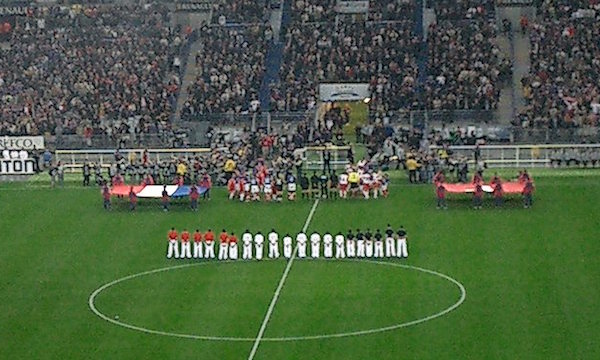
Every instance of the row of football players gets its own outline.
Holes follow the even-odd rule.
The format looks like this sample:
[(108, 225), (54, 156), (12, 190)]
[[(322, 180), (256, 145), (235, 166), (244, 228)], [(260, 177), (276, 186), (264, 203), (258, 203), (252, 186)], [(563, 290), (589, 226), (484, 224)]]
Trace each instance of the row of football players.
[[(350, 169), (339, 175), (333, 173), (329, 176), (324, 172), (318, 177), (315, 172), (309, 183), (307, 176), (303, 174), (300, 179), (301, 198), (313, 198), (317, 197), (326, 198), (334, 197), (347, 198), (361, 195), (366, 199), (372, 198), (376, 199), (380, 196), (387, 197), (389, 180), (387, 174), (369, 171), (363, 172)], [(259, 201), (263, 199), (267, 201), (281, 201), (283, 197), (284, 183), (279, 177), (272, 178), (269, 174), (263, 175), (253, 176), (232, 176), (228, 181), (227, 186), (230, 200), (239, 199), (239, 201)], [(297, 178), (289, 172), (285, 178), (286, 183), (287, 199), (293, 202), (296, 198), (297, 184)]]
[[(297, 258), (319, 258), (321, 254), (321, 242), (323, 242), (323, 257), (328, 258), (384, 258), (408, 258), (407, 233), (402, 227), (396, 232), (389, 226), (383, 234), (378, 230), (373, 234), (368, 230), (363, 233), (358, 229), (355, 234), (350, 230), (345, 236), (341, 232), (335, 235), (326, 232), (322, 237), (319, 233), (312, 233), (309, 238), (303, 231), (296, 235)], [(186, 230), (179, 235), (173, 227), (168, 233), (167, 258), (185, 258), (231, 260), (238, 260), (238, 237), (233, 233), (227, 233), (224, 229), (219, 236), (218, 254), (215, 256), (215, 235), (210, 229), (204, 234), (197, 230), (192, 234)], [(260, 231), (253, 235), (247, 230), (241, 237), (242, 253), (241, 258), (247, 260), (253, 259), (262, 260), (264, 255), (264, 247), (268, 246), (268, 258), (275, 259), (280, 257), (280, 249), (279, 234), (273, 230), (267, 234), (267, 242), (265, 246), (265, 237)], [(282, 252), (284, 257), (288, 259), (292, 257), (294, 249), (292, 237), (287, 233), (282, 239)], [(310, 246), (310, 256), (306, 250)]]

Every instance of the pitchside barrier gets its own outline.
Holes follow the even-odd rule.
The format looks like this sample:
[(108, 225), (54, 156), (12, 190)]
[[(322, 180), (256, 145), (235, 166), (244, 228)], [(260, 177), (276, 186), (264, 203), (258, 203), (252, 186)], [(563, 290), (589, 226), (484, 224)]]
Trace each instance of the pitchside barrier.
[[(600, 164), (600, 144), (558, 144), (552, 145), (545, 144), (541, 145), (488, 145), (480, 146), (481, 158), (487, 163), (488, 167), (505, 168), (525, 167), (529, 168), (542, 167), (550, 167), (553, 161), (560, 160), (562, 164), (586, 161), (595, 161)], [(62, 162), (67, 170), (74, 172), (80, 172), (85, 161), (107, 167), (114, 162), (115, 150), (57, 150), (55, 154), (56, 160)], [(304, 162), (304, 168), (308, 170), (321, 170), (324, 164), (323, 157), (326, 150), (331, 154), (330, 164), (332, 169), (342, 169), (349, 161), (346, 155), (350, 146), (330, 146), (328, 147), (309, 147), (299, 150)], [(149, 158), (154, 161), (161, 161), (183, 156), (190, 157), (210, 155), (210, 148), (191, 148), (189, 149), (148, 149)], [(454, 157), (466, 157), (474, 164), (475, 146), (450, 146)], [(122, 149), (118, 152), (128, 161), (130, 153), (134, 153), (137, 160), (141, 159), (144, 149)], [(437, 151), (441, 147), (431, 146), (432, 150)]]
[[(489, 167), (498, 168), (514, 168), (525, 167), (529, 168), (542, 167), (549, 167), (555, 162), (560, 161), (562, 165), (569, 164), (576, 164), (584, 162), (600, 162), (600, 144), (541, 144), (539, 145), (486, 145), (480, 146), (481, 157)], [(452, 158), (463, 157), (468, 158), (470, 163), (474, 163), (475, 146), (450, 146), (449, 150), (453, 153)], [(436, 151), (442, 148), (438, 146), (431, 146), (430, 149)]]
[[(81, 172), (83, 165), (86, 161), (90, 163), (98, 164), (103, 167), (108, 167), (115, 162), (115, 150), (101, 149), (99, 150), (56, 150), (55, 155), (56, 161), (60, 161), (64, 165), (65, 169), (71, 172)], [(149, 160), (158, 162), (180, 157), (182, 156), (187, 157), (204, 156), (209, 155), (211, 150), (208, 148), (190, 148), (188, 149), (147, 149)], [(144, 149), (120, 149), (119, 152), (124, 158), (128, 163), (132, 155), (138, 162), (142, 157)]]

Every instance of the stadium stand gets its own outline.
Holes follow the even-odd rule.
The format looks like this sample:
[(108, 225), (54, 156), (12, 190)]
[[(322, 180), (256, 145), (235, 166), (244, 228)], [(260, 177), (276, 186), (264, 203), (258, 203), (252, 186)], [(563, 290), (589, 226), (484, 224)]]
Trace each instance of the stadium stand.
[(600, 45), (598, 41), (600, 30), (598, 23), (600, 7), (595, 1), (555, 1), (543, 3), (538, 10), (537, 20), (530, 22), (529, 27), (531, 43), (531, 70), (530, 75), (522, 79), (523, 92), (528, 104), (515, 121), (515, 125), (523, 128), (552, 129), (597, 127), (600, 110), (600, 89), (598, 81), (600, 77)]
[(266, 48), (270, 39), (270, 27), (259, 25), (230, 27), (208, 26), (201, 29), (199, 35), (202, 46), (196, 57), (195, 65), (197, 73), (197, 78), (188, 91), (189, 97), (184, 106), (182, 113), (182, 120), (190, 120), (195, 118), (199, 115), (221, 113), (238, 114), (249, 111), (256, 112), (259, 108), (258, 94), (265, 67), (264, 64)]
[[(170, 127), (169, 119), (173, 102), (179, 87), (178, 69), (172, 62), (186, 40), (184, 36), (170, 30), (167, 25), (169, 9), (160, 5), (144, 6), (115, 5), (107, 6), (38, 8), (34, 16), (29, 17), (15, 29), (0, 58), (0, 97), (3, 103), (0, 135), (75, 134), (86, 136), (101, 134), (112, 136), (129, 133), (158, 133)], [(14, 64), (24, 64), (17, 70)]]

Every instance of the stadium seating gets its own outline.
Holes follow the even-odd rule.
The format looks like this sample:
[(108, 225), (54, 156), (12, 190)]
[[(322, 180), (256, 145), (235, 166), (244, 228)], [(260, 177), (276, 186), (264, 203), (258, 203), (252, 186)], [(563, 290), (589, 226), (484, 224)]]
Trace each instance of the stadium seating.
[(256, 25), (241, 27), (204, 27), (200, 33), (202, 48), (196, 58), (196, 66), (197, 75), (196, 81), (189, 87), (189, 97), (182, 111), (182, 119), (187, 120), (203, 114), (225, 113), (237, 114), (250, 109), (257, 110), (258, 93), (264, 70), (264, 62), (267, 43), (265, 32), (270, 28), (263, 26)]
[(598, 41), (600, 30), (596, 16), (590, 16), (592, 2), (586, 1), (558, 1), (551, 3), (545, 2), (539, 9), (537, 20), (530, 24), (531, 54), (531, 73), (522, 81), (524, 94), (529, 104), (520, 114), (515, 125), (527, 128), (572, 128), (597, 126), (600, 109), (600, 89), (598, 81), (600, 77), (600, 45)]
[(9, 135), (54, 133), (67, 134), (101, 133), (111, 136), (120, 133), (156, 133), (167, 127), (172, 106), (179, 84), (176, 67), (172, 66), (174, 58), (185, 41), (184, 37), (170, 31), (166, 24), (168, 9), (159, 5), (141, 7), (120, 5), (105, 7), (56, 7), (28, 18), (16, 29), (0, 57), (0, 96), (2, 103), (0, 133)]

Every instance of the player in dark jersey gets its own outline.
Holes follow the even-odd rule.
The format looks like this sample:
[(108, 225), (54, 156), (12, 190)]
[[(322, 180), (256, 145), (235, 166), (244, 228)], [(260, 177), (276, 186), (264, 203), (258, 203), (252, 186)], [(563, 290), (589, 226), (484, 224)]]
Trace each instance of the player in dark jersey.
[(300, 182), (300, 186), (302, 190), (302, 198), (308, 198), (310, 197), (309, 192), (309, 180), (307, 176), (303, 173), (299, 180)]
[(311, 178), (310, 177), (311, 189), (311, 196), (312, 198), (316, 198), (318, 195), (319, 188), (320, 182), (319, 176), (315, 173), (317, 172), (313, 172), (313, 174)]
[(338, 196), (338, 175), (333, 171), (332, 171), (329, 178), (329, 198), (337, 198)]

